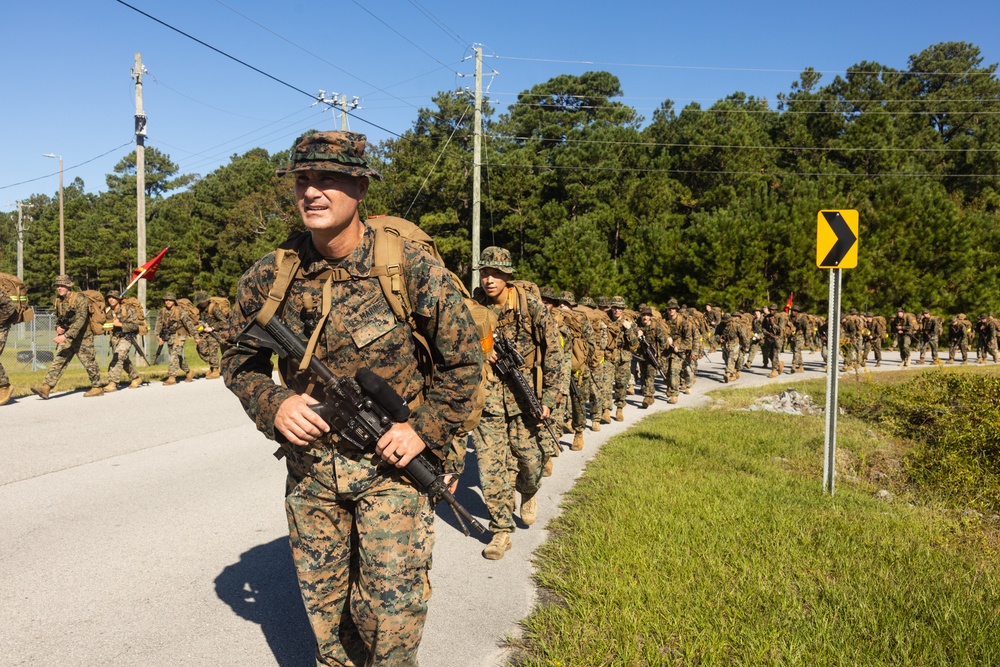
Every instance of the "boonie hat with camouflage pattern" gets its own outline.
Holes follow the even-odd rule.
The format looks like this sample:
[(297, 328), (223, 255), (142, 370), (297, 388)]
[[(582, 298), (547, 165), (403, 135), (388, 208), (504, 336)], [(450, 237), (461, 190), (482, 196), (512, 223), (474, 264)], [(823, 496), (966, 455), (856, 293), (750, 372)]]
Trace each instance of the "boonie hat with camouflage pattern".
[(623, 309), (627, 308), (627, 304), (622, 296), (613, 296), (610, 301), (610, 307), (615, 308), (619, 308)]
[(591, 308), (595, 308), (596, 306), (594, 299), (589, 296), (585, 296), (580, 298), (578, 303), (581, 305), (586, 306)]
[(575, 296), (572, 292), (568, 291), (562, 291), (559, 296), (559, 300), (571, 306), (576, 304)]
[(638, 309), (638, 313), (640, 316), (647, 315), (652, 315), (652, 309), (649, 305), (645, 304), (641, 304)]
[(610, 298), (606, 296), (600, 296), (597, 300), (597, 307), (601, 309), (606, 309), (610, 307)]
[(164, 294), (162, 298), (164, 301), (168, 301), (168, 300), (177, 302), (177, 299), (176, 294), (173, 292), (168, 292)]
[(669, 299), (665, 307), (667, 309), (679, 309), (679, 307), (678, 303), (676, 299), (670, 298), (672, 299)]
[(210, 297), (206, 291), (199, 291), (194, 294), (193, 298), (193, 302), (197, 305), (204, 303), (209, 301)]
[(280, 175), (309, 170), (338, 172), (357, 177), (369, 177), (382, 181), (381, 175), (370, 167), (368, 160), (365, 156), (366, 138), (363, 134), (344, 131), (329, 131), (303, 135), (297, 138), (293, 145), (290, 165), (276, 171)]
[(484, 268), (494, 268), (511, 276), (515, 273), (510, 252), (506, 249), (495, 246), (490, 246), (482, 251), (479, 264), (475, 269), (480, 270)]
[(555, 290), (550, 286), (541, 286), (539, 289), (541, 298), (544, 300), (557, 301), (558, 299)]
[(55, 280), (54, 283), (55, 286), (61, 286), (70, 288), (74, 285), (68, 275), (58, 275)]
[(120, 301), (121, 299), (121, 295), (119, 291), (114, 289), (110, 289), (106, 291), (105, 297), (109, 299), (113, 298)]

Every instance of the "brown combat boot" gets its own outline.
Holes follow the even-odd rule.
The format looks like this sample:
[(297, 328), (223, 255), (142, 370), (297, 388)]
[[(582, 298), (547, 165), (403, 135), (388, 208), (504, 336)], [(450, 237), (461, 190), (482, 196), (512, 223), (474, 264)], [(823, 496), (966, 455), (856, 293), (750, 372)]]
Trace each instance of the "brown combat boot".
[(645, 409), (652, 405), (656, 400), (652, 397), (644, 397), (641, 407), (643, 409)]
[(177, 379), (175, 376), (171, 376), (164, 380), (162, 384), (166, 386), (174, 385), (177, 384)]
[(522, 522), (529, 527), (537, 520), (537, 502), (536, 495), (526, 496), (522, 493), (521, 500), (520, 514)]
[(600, 420), (598, 419), (592, 419), (591, 427), (591, 431), (594, 432), (599, 432), (601, 429)]
[(489, 544), (482, 552), (483, 557), (490, 560), (497, 560), (502, 559), (506, 551), (511, 549), (510, 533), (506, 532), (500, 532), (494, 534)]
[(105, 391), (103, 387), (93, 387), (86, 392), (85, 391), (84, 397), (93, 397), (100, 396), (104, 395)]
[(118, 387), (116, 382), (110, 382), (102, 388), (107, 393), (111, 393), (117, 391)]
[(211, 369), (206, 375), (206, 379), (217, 379), (221, 377), (220, 369)]
[(543, 469), (542, 477), (548, 477), (552, 475), (553, 467), (553, 458), (549, 457), (546, 461), (545, 465)]
[(570, 434), (574, 432), (574, 431), (569, 421), (566, 422), (563, 422), (563, 433), (566, 434)]
[(48, 399), (52, 388), (47, 385), (43, 385), (35, 387), (30, 388), (31, 392), (39, 396), (44, 399)]
[(772, 370), (768, 375), (769, 376), (766, 377), (771, 378), (777, 377), (778, 373), (776, 370)]
[(603, 412), (599, 421), (603, 424), (610, 424), (611, 420), (610, 415), (610, 408), (606, 408)]
[(189, 383), (193, 381), (194, 377), (194, 371), (193, 369), (189, 369), (186, 374), (184, 381)]
[(0, 388), (0, 406), (8, 403), (12, 395), (13, 389), (12, 385), (8, 384)]
[(678, 397), (676, 396), (671, 396), (667, 398), (667, 402), (671, 404), (677, 404), (678, 402)]
[(583, 432), (577, 432), (574, 437), (573, 441), (570, 447), (571, 451), (579, 451), (583, 449), (584, 445)]
[(616, 413), (614, 418), (615, 420), (620, 422), (624, 420), (623, 414), (623, 410), (620, 406), (616, 409)]
[(778, 362), (778, 367), (777, 372), (779, 375), (783, 373), (784, 369), (784, 363), (781, 361)]
[(141, 377), (135, 379), (130, 382), (129, 387), (130, 388), (137, 388), (141, 387), (142, 383), (143, 382)]

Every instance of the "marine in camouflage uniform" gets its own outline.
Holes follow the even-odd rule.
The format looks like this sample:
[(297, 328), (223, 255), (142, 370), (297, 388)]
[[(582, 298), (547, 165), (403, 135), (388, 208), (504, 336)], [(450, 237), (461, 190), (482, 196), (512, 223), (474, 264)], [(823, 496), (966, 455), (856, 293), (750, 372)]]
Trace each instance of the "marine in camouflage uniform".
[(862, 366), (866, 365), (869, 354), (874, 352), (875, 367), (880, 367), (882, 358), (881, 352), (883, 339), (886, 334), (886, 321), (884, 317), (880, 316), (875, 316), (870, 313), (865, 313), (864, 317), (866, 324), (865, 328), (864, 345), (862, 360)]
[(210, 366), (205, 379), (212, 379), (220, 377), (219, 365), (220, 351), (220, 332), (225, 330), (230, 312), (230, 307), (224, 298), (220, 297), (211, 298), (206, 291), (199, 291), (194, 296), (193, 302), (198, 308), (200, 315), (200, 321), (196, 336), (196, 348), (200, 358)]
[(806, 338), (811, 327), (808, 316), (797, 308), (793, 306), (791, 310), (791, 323), (794, 329), (794, 332), (790, 339), (790, 346), (793, 358), (790, 373), (800, 373), (804, 372), (803, 358), (802, 354), (806, 344)]
[(682, 306), (682, 310), (692, 329), (693, 335), (691, 353), (682, 361), (681, 378), (681, 392), (689, 395), (690, 389), (697, 381), (698, 366), (700, 358), (704, 355), (704, 350), (712, 334), (713, 328), (709, 326), (703, 314), (695, 308), (686, 308)]
[(131, 358), (133, 347), (133, 341), (139, 330), (139, 315), (132, 306), (122, 301), (121, 293), (116, 290), (108, 290), (105, 296), (108, 306), (105, 327), (110, 329), (110, 347), (112, 354), (112, 360), (108, 370), (108, 383), (104, 388), (105, 392), (113, 392), (117, 390), (123, 372), (128, 376), (131, 388), (141, 387), (142, 380)]
[(841, 325), (841, 346), (844, 356), (844, 371), (860, 367), (860, 345), (863, 345), (863, 330), (866, 323), (860, 316), (857, 309), (852, 307), (848, 315), (842, 319)]
[(717, 336), (718, 328), (723, 315), (722, 311), (715, 307), (710, 303), (706, 303), (704, 307), (704, 314), (703, 316), (709, 331), (708, 343), (710, 352), (714, 353), (719, 343)]
[(585, 350), (581, 358), (577, 360), (578, 367), (571, 371), (571, 378), (577, 392), (570, 391), (570, 408), (571, 424), (574, 434), (571, 450), (580, 451), (584, 445), (583, 432), (586, 427), (586, 403), (592, 381), (591, 366), (597, 347), (596, 334), (585, 311), (576, 308), (575, 294), (564, 290), (559, 296), (561, 309), (574, 338), (574, 343), (579, 350), (581, 343)]
[(46, 399), (59, 380), (67, 365), (74, 355), (78, 356), (88, 375), (92, 387), (84, 394), (85, 398), (103, 395), (104, 391), (94, 345), (94, 335), (89, 326), (89, 303), (85, 294), (72, 291), (72, 282), (67, 275), (59, 275), (55, 281), (57, 295), (54, 305), (57, 336), (53, 339), (57, 346), (52, 363), (40, 386), (31, 387), (32, 392)]
[(739, 322), (729, 313), (725, 313), (716, 327), (714, 336), (720, 345), (725, 366), (722, 382), (727, 383), (734, 381), (740, 374), (740, 339)]
[(771, 303), (767, 314), (764, 318), (763, 327), (764, 338), (763, 353), (765, 360), (772, 370), (768, 378), (775, 378), (784, 371), (784, 364), (780, 360), (780, 353), (784, 346), (784, 331), (787, 318), (786, 314), (778, 309), (777, 304)]
[(962, 357), (962, 365), (968, 364), (969, 344), (969, 339), (971, 328), (971, 323), (963, 312), (951, 319), (949, 331), (949, 360), (945, 363), (953, 364), (957, 357), (956, 352), (960, 350)]
[[(364, 158), (365, 136), (348, 132), (320, 132), (298, 138), (293, 148), (291, 165), (278, 173), (294, 173), (298, 209), (308, 232), (282, 245), (295, 249), (302, 262), (276, 315), (300, 338), (317, 333), (313, 355), (337, 375), (349, 376), (366, 367), (381, 377), (413, 408), (407, 422), (394, 424), (370, 451), (359, 451), (328, 430), (324, 421), (309, 407), (318, 401), (307, 393), (316, 377), (293, 361), (278, 361), (288, 387), (273, 382), (271, 352), (233, 338), (265, 304), (277, 272), (276, 253), (268, 253), (241, 277), (222, 359), (222, 376), (255, 424), (269, 439), (283, 438), (288, 472), (285, 505), (300, 590), (317, 643), (317, 665), (415, 665), (430, 594), (429, 573), (434, 536), (434, 512), (428, 498), (403, 477), (401, 469), (426, 448), (440, 457), (468, 416), (481, 376), (482, 353), (475, 324), (445, 268), (416, 243), (402, 242), (402, 277), (413, 315), (409, 321), (398, 321), (373, 271), (376, 232), (359, 218), (358, 205), (367, 193), (369, 176), (378, 177)], [(433, 385), (427, 382), (428, 369), (421, 366), (412, 326), (425, 336), (436, 366)]]
[[(5, 346), (8, 333), (16, 318), (17, 308), (12, 298), (2, 289), (0, 289), (0, 355), (2, 355)], [(1, 362), (0, 365), (0, 406), (9, 402), (13, 392), (13, 388)]]
[[(762, 308), (756, 307), (753, 313), (752, 320), (750, 324), (751, 336), (749, 347), (746, 358), (745, 369), (751, 369), (753, 361), (757, 353), (761, 353), (761, 347), (764, 340), (764, 332), (763, 328), (764, 318)], [(762, 367), (768, 366), (765, 358)]]
[[(532, 525), (537, 517), (537, 495), (550, 453), (551, 437), (543, 425), (531, 415), (530, 409), (509, 385), (494, 375), (486, 386), (486, 398), (480, 423), (473, 435), (480, 469), (480, 482), (491, 519), (489, 528), (495, 535), (482, 554), (489, 559), (502, 558), (505, 551), (511, 548), (510, 534), (514, 528), (515, 491), (521, 495), (520, 518), (525, 525)], [(541, 388), (542, 421), (547, 420), (558, 403), (562, 378), (561, 349), (558, 330), (545, 305), (529, 290), (510, 284), (514, 271), (511, 255), (506, 249), (492, 246), (483, 250), (478, 267), (482, 292), (478, 299), (497, 316), (496, 335), (508, 339), (526, 362), (520, 371), (537, 393), (537, 379), (540, 374)]]
[(631, 319), (625, 316), (625, 310), (627, 306), (622, 296), (615, 296), (610, 299), (608, 306), (608, 313), (612, 323), (615, 340), (615, 349), (612, 356), (613, 368), (613, 397), (616, 413), (614, 417), (615, 421), (624, 421), (623, 410), (625, 406), (631, 381), (631, 366), (633, 354), (638, 344), (637, 327)]
[(979, 317), (976, 325), (977, 343), (977, 363), (985, 364), (988, 357), (992, 357), (995, 364), (998, 362), (997, 333), (997, 327), (994, 319), (983, 312)]
[(909, 313), (906, 313), (902, 307), (898, 307), (896, 316), (893, 320), (892, 327), (897, 340), (901, 361), (901, 365), (905, 367), (909, 366), (909, 361), (911, 350), (911, 341), (917, 326), (915, 316)]
[(168, 292), (163, 295), (164, 305), (159, 312), (154, 333), (160, 345), (167, 345), (169, 353), (168, 373), (163, 385), (175, 385), (182, 370), (185, 383), (193, 380), (194, 372), (189, 366), (184, 356), (184, 348), (188, 335), (197, 332), (197, 323), (192, 320), (188, 312), (178, 304), (176, 294), (172, 292)]
[(652, 308), (646, 304), (641, 304), (638, 309), (639, 321), (636, 327), (637, 355), (641, 390), (643, 397), (642, 407), (647, 408), (655, 402), (655, 379), (658, 372), (655, 366), (647, 360), (642, 350), (641, 341), (645, 340), (663, 370), (667, 371), (664, 352), (667, 348), (669, 342), (664, 328), (653, 319)]
[(610, 354), (608, 347), (614, 342), (609, 330), (610, 320), (602, 310), (598, 309), (596, 302), (590, 297), (585, 296), (580, 301), (577, 307), (584, 310), (594, 332), (595, 351), (588, 363), (590, 382), (584, 396), (590, 405), (591, 431), (600, 431), (600, 423), (610, 423), (611, 383), (607, 372), (611, 367), (606, 361)]
[(684, 385), (685, 380), (683, 376), (686, 367), (689, 368), (690, 359), (694, 354), (698, 334), (692, 321), (681, 314), (680, 309), (675, 299), (670, 299), (666, 305), (667, 316), (663, 320), (666, 329), (667, 343), (660, 358), (665, 375), (666, 387), (666, 394), (668, 403), (677, 404), (680, 391), (690, 386), (692, 377), (687, 378), (688, 384)]
[(925, 353), (930, 351), (930, 363), (935, 364), (940, 363), (938, 357), (938, 347), (940, 334), (942, 333), (942, 325), (941, 318), (931, 315), (929, 309), (924, 309), (919, 322), (920, 328), (920, 346), (917, 364), (923, 364)]
[(598, 366), (595, 378), (595, 385), (597, 389), (597, 396), (600, 403), (600, 424), (608, 424), (611, 420), (611, 408), (613, 407), (614, 363), (613, 359), (617, 344), (617, 335), (616, 326), (608, 313), (610, 301), (609, 297), (600, 297), (597, 301), (597, 310), (600, 314), (603, 323), (607, 330), (602, 355), (602, 360)]

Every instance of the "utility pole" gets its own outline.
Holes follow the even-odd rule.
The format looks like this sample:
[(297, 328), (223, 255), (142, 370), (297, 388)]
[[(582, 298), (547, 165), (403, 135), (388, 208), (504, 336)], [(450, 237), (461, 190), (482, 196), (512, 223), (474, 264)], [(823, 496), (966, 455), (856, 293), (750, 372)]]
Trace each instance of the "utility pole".
[(480, 246), (481, 208), (481, 163), (482, 107), (482, 49), (478, 46), (475, 50), (475, 86), (474, 109), (474, 144), (472, 230), (472, 276), (470, 293), (474, 291), (479, 284), (479, 272), (477, 267), (481, 252)]
[[(143, 110), (142, 89), (142, 76), (145, 70), (142, 64), (141, 53), (135, 52), (135, 63), (131, 73), (135, 81), (136, 110), (135, 119), (137, 200), (137, 267), (143, 265), (146, 261), (146, 240), (145, 179), (144, 141), (146, 134), (146, 117)], [(137, 284), (137, 297), (144, 311), (146, 307), (146, 280), (142, 277)]]
[[(24, 276), (23, 257), (23, 243), (25, 227), (24, 225), (25, 221), (23, 211), (24, 208), (33, 206), (33, 204), (17, 201), (18, 213), (18, 217), (16, 230), (17, 238), (17, 278), (23, 281)], [(30, 215), (26, 220), (31, 221)]]
[(336, 118), (335, 107), (340, 107), (340, 122), (342, 131), (348, 131), (348, 109), (353, 110), (359, 108), (359, 98), (355, 95), (349, 103), (346, 94), (331, 93), (331, 97), (326, 97), (326, 91), (320, 89), (316, 97), (317, 103), (322, 103), (328, 105)]

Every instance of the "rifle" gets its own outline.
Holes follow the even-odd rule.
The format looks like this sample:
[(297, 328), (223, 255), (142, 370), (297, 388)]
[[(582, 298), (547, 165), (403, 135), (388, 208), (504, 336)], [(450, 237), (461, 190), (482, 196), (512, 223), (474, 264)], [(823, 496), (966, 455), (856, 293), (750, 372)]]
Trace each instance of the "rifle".
[(543, 408), (533, 389), (520, 369), (524, 364), (524, 358), (516, 349), (511, 341), (502, 335), (496, 335), (494, 342), (494, 349), (498, 358), (494, 364), (494, 370), (499, 378), (506, 383), (511, 390), (528, 405), (531, 415), (543, 424), (557, 447), (561, 446), (559, 440), (555, 435), (548, 420), (542, 418)]
[(639, 343), (643, 358), (649, 363), (652, 364), (661, 376), (666, 377), (664, 372), (652, 347), (645, 338), (645, 336), (639, 336)]
[(570, 378), (570, 382), (569, 389), (571, 397), (579, 403), (583, 403), (583, 401), (579, 388), (578, 384), (576, 382), (575, 377), (573, 373), (571, 373)]
[(137, 341), (134, 333), (124, 333), (123, 337), (130, 341), (132, 345), (138, 354), (144, 361), (147, 365), (151, 365), (142, 348)]
[[(409, 419), (410, 411), (406, 401), (383, 379), (367, 368), (360, 368), (353, 378), (340, 377), (333, 373), (316, 358), (312, 356), (308, 368), (319, 380), (324, 400), (309, 407), (317, 414), (344, 440), (362, 451), (372, 449), (378, 441), (391, 427), (393, 423), (405, 423)], [(403, 472), (423, 490), (427, 491), (433, 502), (437, 499), (444, 499), (454, 512), (460, 528), (465, 535), (470, 535), (467, 523), (480, 535), (487, 529), (467, 511), (450, 492), (444, 482), (439, 463), (432, 460), (425, 449), (406, 465)], [(237, 341), (246, 341), (298, 362), (306, 356), (305, 346), (295, 333), (275, 316), (264, 327), (253, 319), (237, 337)]]

